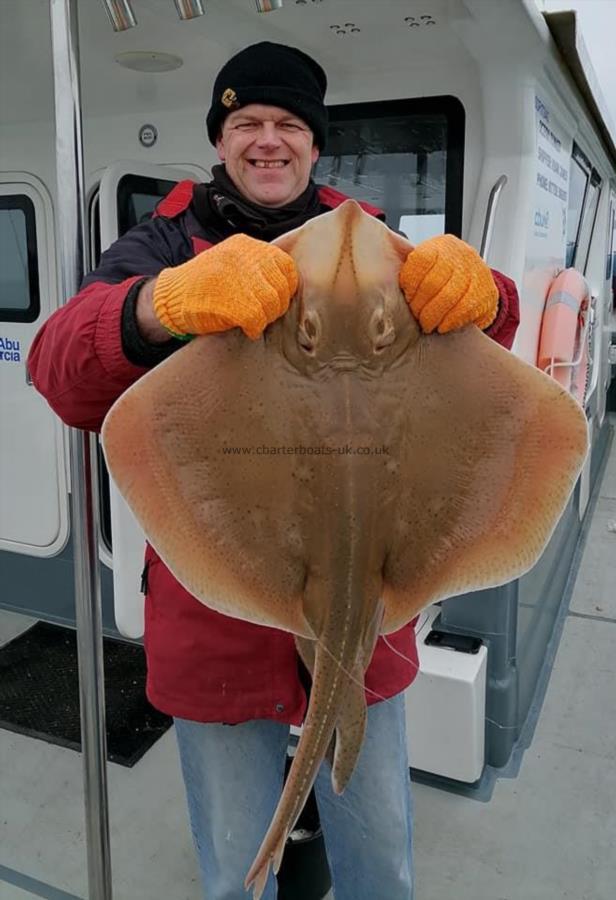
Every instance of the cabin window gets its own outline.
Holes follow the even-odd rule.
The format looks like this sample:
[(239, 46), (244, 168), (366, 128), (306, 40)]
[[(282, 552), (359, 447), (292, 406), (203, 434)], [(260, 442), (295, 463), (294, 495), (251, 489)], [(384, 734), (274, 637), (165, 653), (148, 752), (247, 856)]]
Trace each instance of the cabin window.
[(616, 196), (612, 195), (611, 202), (611, 218), (608, 236), (608, 250), (606, 272), (606, 280), (610, 281), (611, 294), (612, 300), (612, 309), (616, 310)]
[(590, 245), (601, 192), (601, 179), (588, 158), (578, 146), (574, 143), (570, 167), (566, 246), (566, 254), (565, 263), (566, 267), (574, 266), (585, 274), (587, 265)]
[[(100, 442), (96, 440), (96, 456), (98, 473), (99, 513), (99, 534), (102, 542), (110, 553), (112, 549), (110, 494), (110, 479)], [(100, 200), (100, 193), (98, 185), (90, 195), (88, 207), (89, 243), (89, 270), (93, 270), (98, 266), (101, 255)]]
[(89, 269), (92, 270), (98, 266), (101, 255), (101, 238), (100, 215), (100, 192), (97, 186), (90, 197), (88, 209), (89, 235)]
[(575, 258), (575, 266), (586, 275), (590, 247), (601, 191), (601, 179), (597, 172), (593, 169), (587, 189)]
[(606, 280), (610, 280), (616, 273), (615, 263), (616, 249), (616, 198), (612, 195), (610, 206), (608, 233), (607, 253), (606, 264), (606, 272), (605, 276)]
[(100, 441), (96, 442), (96, 451), (98, 474), (99, 516), (99, 527), (100, 537), (103, 543), (110, 553), (112, 550), (112, 537), (111, 514), (110, 489), (110, 478)]
[(40, 309), (39, 282), (35, 218), (34, 206), (30, 198), (24, 195), (2, 195), (0, 199), (0, 254), (2, 262), (0, 266), (0, 320), (16, 322), (32, 322), (37, 319)]
[(571, 160), (569, 180), (569, 194), (567, 220), (566, 258), (565, 264), (568, 268), (573, 265), (586, 189), (589, 179), (591, 167), (589, 161), (574, 144), (574, 152)]
[(127, 174), (120, 179), (117, 189), (118, 232), (120, 236), (133, 227), (150, 219), (158, 202), (172, 190), (176, 183), (175, 181), (131, 174)]
[(329, 108), (330, 123), (325, 151), (316, 164), (315, 179), (319, 184), (332, 187), (351, 197), (368, 202), (384, 211), (389, 225), (401, 231), (414, 243), (444, 232), (460, 235), (462, 222), (462, 193), (464, 126), (465, 116), (461, 103), (453, 97), (441, 97), (335, 106)]

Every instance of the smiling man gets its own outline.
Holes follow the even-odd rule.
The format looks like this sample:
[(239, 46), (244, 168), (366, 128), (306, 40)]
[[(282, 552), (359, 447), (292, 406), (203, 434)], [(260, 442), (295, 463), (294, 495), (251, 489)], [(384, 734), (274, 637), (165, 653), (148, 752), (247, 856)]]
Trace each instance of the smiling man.
[[(315, 185), (310, 172), (327, 137), (326, 76), (319, 64), (299, 49), (263, 42), (241, 51), (224, 66), (215, 82), (206, 126), (221, 161), (208, 184), (181, 183), (159, 204), (155, 218), (130, 230), (103, 255), (97, 269), (86, 277), (79, 293), (43, 324), (27, 361), (34, 384), (66, 424), (97, 431), (115, 399), (143, 374), (177, 350), (189, 336), (240, 327), (250, 339), (259, 339), (267, 325), (286, 312), (298, 284), (293, 259), (269, 241), (344, 202), (344, 194)], [(145, 640), (148, 668), (147, 693), (152, 705), (174, 717), (193, 833), (207, 900), (245, 900), (243, 881), (268, 826), (282, 789), (290, 724), (302, 723), (307, 704), (307, 681), (290, 634), (229, 618), (204, 607), (177, 582), (152, 548), (148, 546), (142, 584), (146, 595)], [(417, 656), (412, 625), (378, 643), (366, 675), (369, 709), (365, 742), (351, 782), (341, 798), (334, 795), (326, 763), (315, 786), (336, 900), (411, 900), (413, 891), (411, 803), (403, 692), (417, 673)], [(471, 247), (450, 236), (441, 236), (416, 247), (402, 267), (401, 283), (412, 311), (425, 331), (447, 331), (474, 322), (510, 347), (517, 320), (517, 295), (512, 281), (488, 269)], [(277, 882), (270, 872), (263, 900), (275, 900)], [(362, 203), (365, 210), (383, 218), (379, 210)]]
[[(213, 88), (212, 105), (207, 117), (208, 134), (225, 165), (226, 173), (239, 191), (249, 200), (265, 207), (280, 207), (295, 202), (308, 188), (312, 166), (317, 160), (326, 138), (327, 114), (323, 104), (327, 81), (322, 68), (307, 55), (297, 49), (268, 43), (263, 43), (246, 49), (231, 59), (218, 75)], [(284, 71), (285, 84), (270, 83), (275, 70)]]
[(310, 170), (319, 157), (319, 149), (315, 146), (312, 132), (302, 120), (275, 106), (265, 106), (259, 103), (253, 103), (245, 109), (233, 113), (226, 119), (216, 145), (220, 159), (224, 162), (227, 175), (247, 199), (264, 206), (283, 206), (297, 199), (310, 178)]
[(246, 198), (265, 207), (276, 208), (291, 203), (301, 195), (303, 186), (308, 183), (312, 166), (318, 160), (319, 150), (315, 144), (312, 131), (301, 119), (280, 108), (261, 104), (250, 104), (246, 109), (231, 113), (224, 122), (221, 133), (216, 142), (216, 146), (220, 159), (224, 162), (227, 175)]

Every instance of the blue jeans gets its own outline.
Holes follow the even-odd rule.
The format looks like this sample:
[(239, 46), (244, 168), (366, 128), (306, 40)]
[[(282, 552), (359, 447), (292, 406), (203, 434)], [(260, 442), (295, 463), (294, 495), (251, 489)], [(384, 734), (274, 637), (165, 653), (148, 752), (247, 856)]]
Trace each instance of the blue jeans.
[[(192, 830), (207, 900), (249, 900), (242, 884), (269, 824), (282, 790), (289, 726), (262, 719), (237, 725), (203, 724), (176, 718), (175, 724)], [(365, 740), (355, 772), (341, 797), (332, 791), (329, 765), (324, 762), (314, 785), (336, 900), (413, 900), (412, 838), (412, 811), (406, 739), (404, 697), (400, 694), (391, 700), (370, 706)], [(262, 900), (276, 900), (276, 881), (271, 874)]]

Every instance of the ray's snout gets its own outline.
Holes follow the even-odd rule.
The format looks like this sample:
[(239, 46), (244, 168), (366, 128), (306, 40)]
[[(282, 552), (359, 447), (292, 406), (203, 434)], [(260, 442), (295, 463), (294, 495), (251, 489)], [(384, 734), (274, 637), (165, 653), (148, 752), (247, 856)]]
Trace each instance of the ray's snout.
[(399, 286), (399, 270), (412, 248), (411, 244), (393, 232), (377, 218), (364, 212), (357, 202), (349, 200), (330, 213), (317, 217), (300, 230), (278, 239), (277, 243), (294, 257), (300, 276), (300, 287), (294, 303), (285, 319), (285, 353), (294, 365), (313, 367), (330, 366), (334, 369), (360, 368), (365, 371), (373, 362), (380, 369), (389, 357), (418, 337), (418, 330)]

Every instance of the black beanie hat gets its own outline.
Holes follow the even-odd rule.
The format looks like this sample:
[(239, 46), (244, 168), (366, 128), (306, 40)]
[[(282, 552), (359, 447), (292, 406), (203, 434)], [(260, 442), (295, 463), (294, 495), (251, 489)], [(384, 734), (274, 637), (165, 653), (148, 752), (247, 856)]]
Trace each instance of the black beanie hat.
[(238, 53), (225, 64), (215, 80), (211, 106), (206, 118), (208, 135), (211, 143), (215, 143), (224, 120), (228, 114), (249, 104), (256, 103), (280, 107), (301, 118), (313, 130), (315, 141), (320, 149), (324, 146), (327, 128), (327, 111), (323, 101), (327, 85), (326, 73), (317, 62), (301, 50), (289, 46), (267, 42), (262, 42), (246, 48)]

